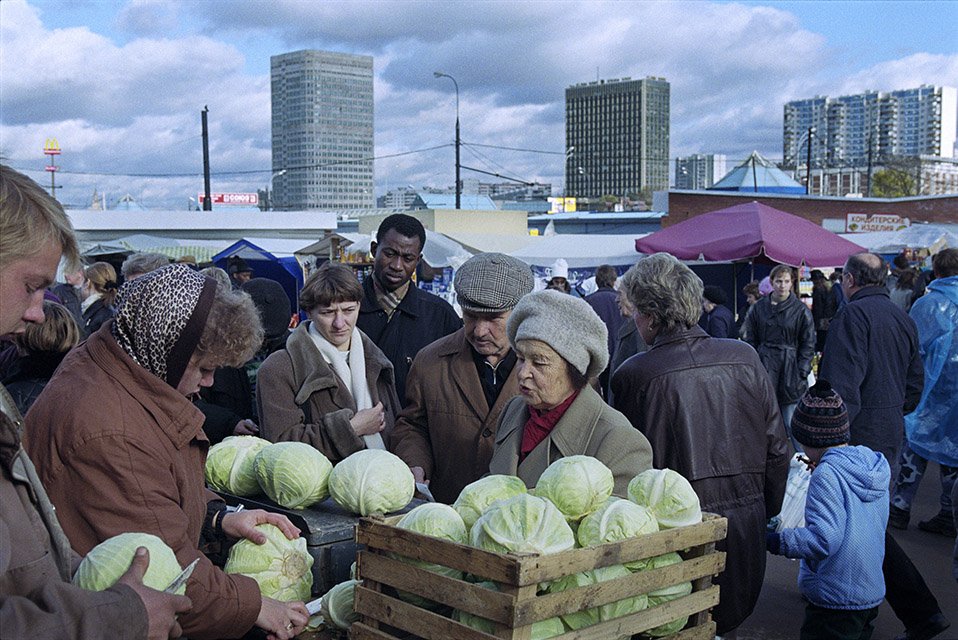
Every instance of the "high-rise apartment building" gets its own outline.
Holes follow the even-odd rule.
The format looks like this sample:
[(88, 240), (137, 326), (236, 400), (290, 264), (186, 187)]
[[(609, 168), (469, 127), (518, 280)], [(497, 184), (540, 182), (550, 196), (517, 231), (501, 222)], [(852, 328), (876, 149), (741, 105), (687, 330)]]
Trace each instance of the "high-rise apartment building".
[(373, 178), (374, 126), (373, 81), (373, 57), (313, 50), (303, 50), (271, 57), (273, 205), (277, 209), (293, 210), (312, 209), (337, 210), (374, 207)]
[(667, 190), (669, 183), (669, 140), (670, 84), (663, 78), (650, 77), (642, 80), (622, 79), (602, 80), (574, 85), (566, 89), (566, 157), (565, 176), (567, 196), (592, 198), (610, 195), (620, 197), (637, 194), (644, 189)]
[(830, 98), (823, 96), (789, 102), (784, 108), (783, 147), (784, 167), (805, 166), (809, 156), (808, 140), (811, 136), (811, 163), (813, 167), (847, 167), (864, 166), (870, 162), (876, 164), (901, 156), (917, 157), (923, 155), (950, 157), (954, 153), (958, 123), (958, 90), (953, 87), (923, 85), (918, 88), (883, 93), (871, 91), (860, 94)]
[(675, 188), (685, 190), (696, 190), (707, 189), (720, 180), (726, 175), (726, 156), (721, 154), (694, 154), (689, 156), (677, 158), (675, 162)]

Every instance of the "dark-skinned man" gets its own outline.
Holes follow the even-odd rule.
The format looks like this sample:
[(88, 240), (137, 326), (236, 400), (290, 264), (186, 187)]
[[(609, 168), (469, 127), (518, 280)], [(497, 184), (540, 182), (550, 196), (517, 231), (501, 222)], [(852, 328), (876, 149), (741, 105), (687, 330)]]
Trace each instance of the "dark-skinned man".
[(363, 281), (364, 298), (361, 303), (357, 326), (383, 351), (394, 367), (397, 395), (405, 405), (405, 387), (409, 368), (418, 352), (428, 344), (459, 329), (463, 324), (450, 304), (438, 296), (420, 289), (411, 280), (421, 259), (426, 236), (424, 226), (413, 217), (405, 214), (393, 214), (383, 220), (369, 249), (374, 257), (373, 276)]
[(418, 483), (429, 482), (430, 491), (439, 502), (452, 503), (463, 487), (488, 473), (499, 416), (506, 404), (520, 392), (515, 372), (516, 356), (510, 346), (506, 330), (507, 319), (521, 297), (533, 290), (534, 278), (529, 265), (500, 253), (481, 253), (472, 257), (457, 270), (454, 281), (458, 301), (463, 310), (464, 328), (425, 347), (417, 356), (409, 373), (406, 404), (393, 433), (391, 449), (410, 466)]

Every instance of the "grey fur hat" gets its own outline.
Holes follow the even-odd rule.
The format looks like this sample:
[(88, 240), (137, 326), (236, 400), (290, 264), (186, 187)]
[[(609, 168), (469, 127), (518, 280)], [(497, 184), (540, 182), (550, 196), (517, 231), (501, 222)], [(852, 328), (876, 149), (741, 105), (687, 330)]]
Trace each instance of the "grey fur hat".
[(478, 253), (468, 260), (457, 270), (454, 279), (454, 286), (457, 296), (457, 300), (462, 309), (474, 313), (497, 313), (513, 309), (522, 297), (534, 288), (534, 279), (530, 266), (520, 260), (501, 253)]
[(514, 348), (517, 341), (529, 339), (541, 341), (547, 344), (581, 373), (590, 379), (597, 377), (607, 366), (609, 359), (607, 343), (608, 330), (606, 326), (588, 303), (581, 299), (555, 290), (542, 290), (524, 296), (513, 310), (507, 324), (507, 331), (510, 342)]

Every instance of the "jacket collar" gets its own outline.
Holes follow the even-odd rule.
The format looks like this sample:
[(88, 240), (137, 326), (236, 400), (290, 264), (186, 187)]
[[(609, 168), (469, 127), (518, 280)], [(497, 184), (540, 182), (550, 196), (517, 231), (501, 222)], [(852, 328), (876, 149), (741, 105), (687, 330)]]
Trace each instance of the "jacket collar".
[(515, 366), (509, 376), (507, 382), (492, 408), (489, 407), (477, 372), (472, 349), (465, 336), (465, 329), (461, 328), (454, 333), (450, 335), (450, 339), (444, 341), (436, 353), (439, 358), (450, 358), (450, 368), (453, 379), (466, 403), (479, 419), (484, 421), (494, 410), (502, 406), (514, 396), (510, 391), (517, 375)]
[(85, 348), (91, 360), (137, 401), (155, 420), (160, 432), (179, 450), (194, 440), (209, 441), (202, 429), (204, 417), (201, 411), (175, 389), (136, 363), (117, 343), (109, 331), (111, 325), (107, 324), (89, 337), (81, 348)]
[(700, 339), (709, 338), (709, 335), (697, 325), (693, 325), (690, 329), (680, 329), (668, 334), (659, 333), (654, 339), (650, 349), (654, 349), (662, 345), (692, 339)]
[(881, 295), (889, 298), (889, 291), (883, 286), (871, 285), (873, 286), (867, 286), (854, 293), (849, 299), (850, 302), (866, 297)]
[[(286, 350), (291, 360), (294, 380), (302, 380), (302, 386), (297, 390), (294, 400), (297, 405), (305, 404), (313, 393), (324, 390), (339, 387), (340, 383), (334, 372), (319, 353), (308, 332), (311, 321), (307, 320), (301, 323), (290, 335), (286, 344)], [(393, 366), (365, 334), (360, 330), (366, 360), (365, 364), (368, 383), (377, 381), (383, 373), (391, 379)], [(371, 389), (375, 389), (375, 384), (371, 384)], [(354, 407), (342, 407), (355, 409)]]
[[(415, 282), (410, 282), (409, 288), (397, 307), (395, 311), (404, 313), (413, 317), (418, 317), (420, 313), (421, 292)], [(364, 295), (360, 305), (360, 313), (369, 313), (382, 310), (377, 302), (373, 282), (373, 277), (371, 273), (363, 282)]]

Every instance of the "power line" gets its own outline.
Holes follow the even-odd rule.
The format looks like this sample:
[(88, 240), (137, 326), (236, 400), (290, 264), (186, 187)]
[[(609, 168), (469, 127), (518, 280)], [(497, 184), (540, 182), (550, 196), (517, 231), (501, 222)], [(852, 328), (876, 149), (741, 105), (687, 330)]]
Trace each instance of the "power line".
[(472, 146), (496, 149), (535, 153), (551, 155), (565, 155), (566, 151), (554, 151), (520, 148), (503, 146), (486, 144), (461, 142), (463, 146)]

